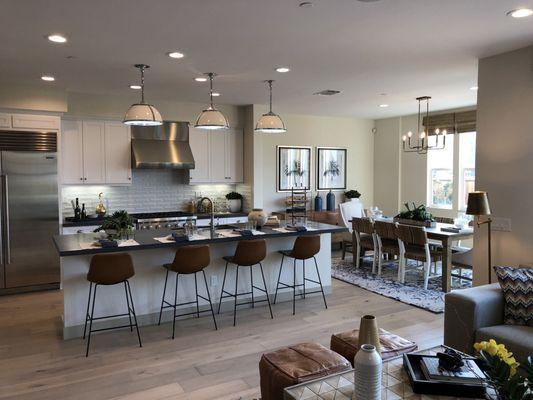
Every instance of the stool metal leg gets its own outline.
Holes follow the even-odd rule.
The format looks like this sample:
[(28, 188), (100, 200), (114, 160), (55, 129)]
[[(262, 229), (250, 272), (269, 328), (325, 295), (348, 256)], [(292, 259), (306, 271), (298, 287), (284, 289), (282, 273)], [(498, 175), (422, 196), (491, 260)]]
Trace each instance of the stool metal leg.
[(194, 276), (195, 286), (196, 300), (197, 318), (200, 318), (199, 299), (198, 294), (197, 274), (195, 272)]
[(226, 262), (224, 274), (222, 286), (221, 292), (219, 305), (217, 314), (220, 314), (221, 305), (223, 298), (222, 296), (224, 295), (224, 288), (226, 279), (228, 264), (228, 262)]
[(236, 269), (235, 288), (234, 314), (234, 318), (233, 325), (235, 328), (236, 324), (236, 317), (237, 307), (237, 303), (238, 295), (237, 297), (238, 291), (238, 279), (239, 265), (237, 265)]
[(313, 256), (314, 261), (318, 278), (318, 279), (320, 286), (320, 290), (321, 290), (325, 306), (326, 310), (328, 308), (322, 283), (316, 259), (317, 258)]
[(125, 296), (126, 296), (127, 307), (129, 322), (130, 328), (130, 332), (134, 331), (133, 330), (132, 320), (131, 318), (130, 305), (126, 281), (124, 281)]
[(306, 275), (305, 260), (302, 260), (303, 264), (303, 299), (307, 298), (306, 297)]
[(211, 300), (210, 291), (209, 293), (208, 285), (206, 277), (205, 272), (206, 271), (202, 270), (203, 275), (206, 289), (207, 296), (209, 303), (213, 320), (214, 321), (215, 329), (216, 330), (218, 330), (214, 311), (213, 306)]
[(283, 264), (285, 255), (283, 253), (280, 267), (276, 288), (275, 295), (274, 299), (273, 304), (276, 304), (277, 297), (279, 286), (281, 276), (282, 272)]
[(294, 259), (293, 266), (293, 315), (295, 315), (295, 308), (296, 290), (296, 259)]
[(128, 280), (125, 281), (127, 286), (130, 298), (131, 308), (131, 313), (132, 313), (136, 329), (137, 335), (138, 335), (139, 347), (142, 347), (142, 344), (139, 329), (138, 323), (134, 306), (134, 302), (133, 299), (130, 285)]
[[(271, 317), (271, 319), (273, 319), (273, 315), (270, 301), (269, 297), (268, 290), (266, 283), (263, 270), (262, 263), (259, 263), (260, 268), (261, 272), (262, 279), (266, 294), (266, 299), (268, 304)], [(253, 292), (253, 288), (252, 286), (252, 290)]]
[(253, 266), (250, 266), (250, 270), (251, 286), (251, 292), (252, 304), (252, 308), (255, 308), (254, 291), (253, 273)]
[(168, 279), (169, 271), (167, 268), (166, 273), (165, 281), (161, 304), (160, 312), (159, 316), (158, 325), (160, 325), (161, 324), (162, 312), (164, 304), (166, 292), (167, 283)]
[(172, 335), (172, 339), (176, 338), (175, 337), (175, 328), (176, 310), (177, 298), (179, 279), (179, 273), (176, 273), (175, 292), (174, 298), (173, 315), (173, 320)]
[(90, 344), (92, 328), (92, 325), (94, 313), (95, 301), (96, 296), (97, 284), (95, 284), (93, 295), (91, 311), (89, 322), (89, 329), (87, 342), (86, 353), (86, 357), (88, 357)]
[(86, 312), (85, 319), (84, 331), (83, 335), (83, 339), (85, 339), (86, 336), (86, 332), (87, 324), (89, 317), (89, 311), (91, 299), (92, 285), (93, 285), (91, 281), (90, 283), (90, 287), (88, 299)]

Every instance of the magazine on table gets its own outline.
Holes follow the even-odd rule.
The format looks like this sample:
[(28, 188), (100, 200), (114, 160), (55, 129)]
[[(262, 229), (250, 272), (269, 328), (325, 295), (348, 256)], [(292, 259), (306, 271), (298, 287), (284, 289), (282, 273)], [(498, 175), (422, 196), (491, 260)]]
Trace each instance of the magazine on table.
[(455, 371), (451, 371), (444, 369), (439, 366), (439, 359), (436, 357), (422, 357), (420, 364), (421, 369), (428, 381), (441, 381), (457, 383), (483, 384), (485, 380), (485, 375), (478, 366), (474, 360), (470, 359), (463, 359), (464, 365)]

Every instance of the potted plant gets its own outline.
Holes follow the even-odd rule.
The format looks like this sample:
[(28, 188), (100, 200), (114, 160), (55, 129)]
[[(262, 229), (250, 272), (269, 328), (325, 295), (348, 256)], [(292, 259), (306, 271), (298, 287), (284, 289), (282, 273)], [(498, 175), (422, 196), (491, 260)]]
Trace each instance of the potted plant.
[(243, 196), (239, 193), (234, 191), (229, 193), (225, 196), (228, 201), (228, 205), (230, 212), (237, 212), (241, 211), (242, 207), (242, 200)]
[(349, 190), (345, 192), (344, 195), (347, 200), (347, 201), (358, 202), (361, 195), (357, 190)]
[(394, 221), (404, 224), (410, 225), (414, 225), (428, 227), (433, 227), (437, 225), (432, 214), (426, 210), (426, 206), (422, 204), (418, 206), (413, 202), (412, 209), (408, 203), (404, 204), (406, 209), (394, 217)]
[(134, 225), (133, 220), (129, 214), (125, 210), (121, 210), (113, 213), (109, 218), (105, 219), (101, 226), (94, 231), (97, 232), (103, 229), (110, 239), (123, 239), (128, 237), (128, 236), (133, 230)]

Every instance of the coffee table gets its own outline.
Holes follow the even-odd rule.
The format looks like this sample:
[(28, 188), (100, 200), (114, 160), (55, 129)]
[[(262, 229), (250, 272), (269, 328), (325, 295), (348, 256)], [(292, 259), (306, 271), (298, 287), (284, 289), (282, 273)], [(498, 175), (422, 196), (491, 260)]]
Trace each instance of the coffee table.
[[(353, 398), (354, 386), (354, 373), (352, 369), (351, 371), (335, 374), (289, 387), (284, 390), (284, 400), (350, 400)], [(383, 363), (382, 372), (382, 400), (391, 400), (408, 399), (412, 400), (421, 399), (451, 399), (451, 397), (423, 395), (420, 395), (413, 392), (409, 382), (409, 379), (403, 367), (403, 357), (399, 356), (388, 360)], [(434, 355), (438, 352), (443, 350), (443, 346), (441, 346), (428, 350), (416, 352), (417, 354)]]

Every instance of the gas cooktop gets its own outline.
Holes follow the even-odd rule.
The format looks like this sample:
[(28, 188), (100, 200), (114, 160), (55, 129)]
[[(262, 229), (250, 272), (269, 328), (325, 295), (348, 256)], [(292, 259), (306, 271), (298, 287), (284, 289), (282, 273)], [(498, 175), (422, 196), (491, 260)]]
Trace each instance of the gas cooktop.
[(140, 213), (136, 213), (130, 214), (132, 218), (139, 220), (150, 219), (159, 219), (174, 218), (187, 217), (191, 217), (194, 215), (191, 213), (180, 211), (168, 211), (166, 212), (158, 212)]
[(171, 211), (167, 212), (137, 213), (130, 214), (131, 216), (136, 222), (136, 228), (142, 230), (147, 230), (166, 228), (181, 228), (187, 221), (198, 218), (191, 213), (180, 211)]

